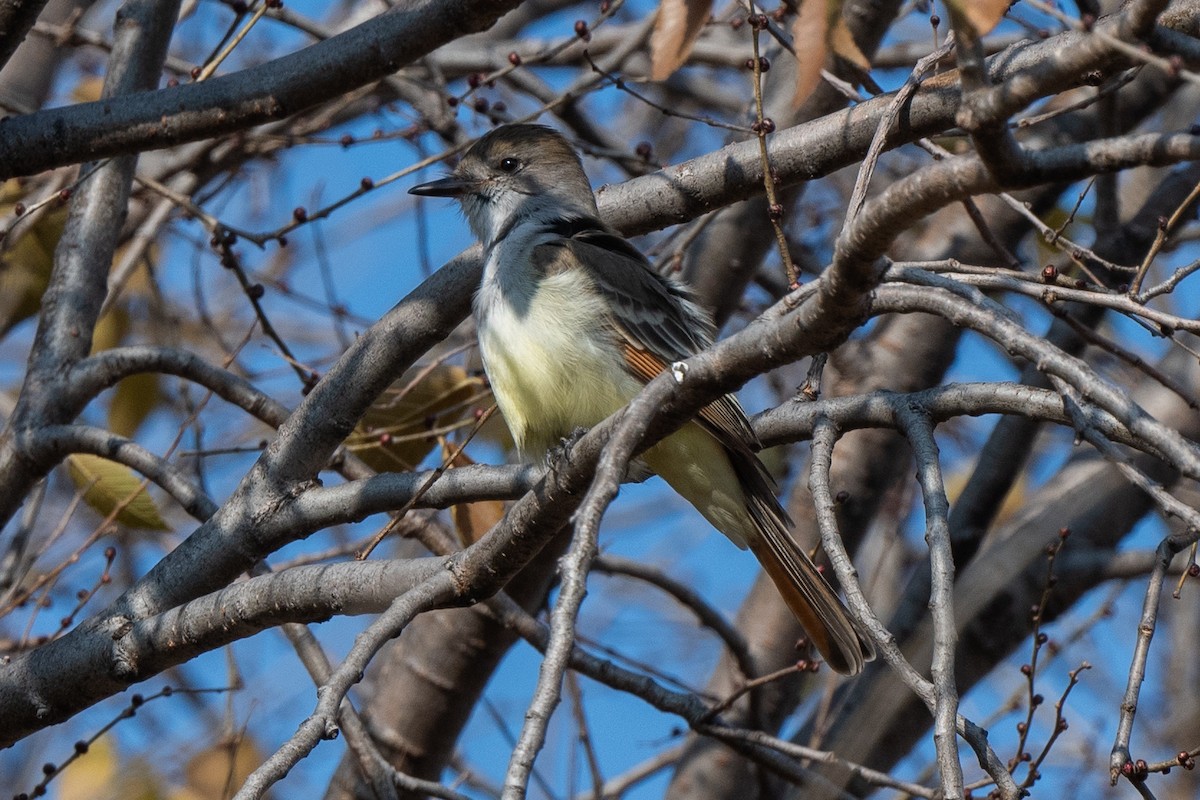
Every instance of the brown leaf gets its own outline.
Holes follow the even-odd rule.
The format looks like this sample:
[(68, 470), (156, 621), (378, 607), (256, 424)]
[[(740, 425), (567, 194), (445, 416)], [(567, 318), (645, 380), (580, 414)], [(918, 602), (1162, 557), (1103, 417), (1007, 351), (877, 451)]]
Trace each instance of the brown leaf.
[(796, 86), (793, 103), (798, 108), (815, 90), (820, 80), (820, 73), (826, 61), (829, 48), (827, 0), (802, 0), (792, 28), (793, 44), (797, 57), (797, 67)]
[(186, 767), (187, 797), (196, 800), (226, 800), (231, 797), (263, 760), (264, 756), (254, 742), (247, 737), (242, 737), (232, 744), (215, 744), (201, 751), (191, 758)]
[[(346, 442), (347, 447), (376, 471), (411, 471), (436, 446), (437, 440), (430, 430), (465, 419), (476, 405), (491, 405), (490, 395), (482, 378), (473, 376), (460, 366), (442, 364), (427, 371), (423, 368), (413, 368), (389, 388), (369, 410)], [(423, 376), (413, 385), (412, 380), (419, 375)]]
[(835, 54), (863, 70), (870, 70), (870, 62), (854, 40), (851, 32), (843, 17), (839, 15), (834, 22), (830, 32), (829, 43), (831, 48)]
[[(452, 506), (450, 510), (460, 542), (465, 547), (477, 541), (501, 519), (506, 511), (504, 501), (494, 500), (484, 500)], [(459, 453), (457, 457), (450, 461), (450, 468), (466, 466), (477, 463), (465, 453)], [(452, 453), (453, 446), (443, 442), (443, 459), (449, 459)]]
[(977, 36), (982, 36), (992, 31), (1004, 16), (1010, 6), (1011, 0), (947, 0), (947, 4), (953, 13), (970, 24)]
[(698, 37), (711, 15), (712, 0), (661, 0), (650, 41), (651, 59), (651, 78), (657, 81), (665, 80), (686, 61)]
[(69, 477), (77, 488), (84, 492), (83, 501), (98, 513), (106, 517), (128, 500), (115, 517), (116, 521), (130, 528), (165, 531), (172, 529), (163, 518), (153, 500), (142, 485), (142, 480), (126, 466), (95, 455), (77, 453), (67, 457), (66, 466)]

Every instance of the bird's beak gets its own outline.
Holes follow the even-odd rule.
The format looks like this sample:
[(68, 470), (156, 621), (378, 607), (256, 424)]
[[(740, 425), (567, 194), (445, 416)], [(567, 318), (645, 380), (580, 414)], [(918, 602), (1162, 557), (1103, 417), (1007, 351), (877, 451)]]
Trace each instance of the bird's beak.
[(458, 176), (452, 175), (441, 179), (414, 186), (407, 191), (411, 194), (421, 196), (458, 197), (471, 191), (476, 187), (478, 182)]

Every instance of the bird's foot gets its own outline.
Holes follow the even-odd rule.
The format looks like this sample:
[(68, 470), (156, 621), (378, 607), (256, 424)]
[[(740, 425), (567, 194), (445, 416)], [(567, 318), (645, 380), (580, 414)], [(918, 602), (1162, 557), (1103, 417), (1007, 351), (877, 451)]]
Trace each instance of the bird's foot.
[(567, 436), (562, 438), (558, 445), (552, 447), (548, 450), (546, 458), (548, 467), (553, 468), (557, 465), (564, 465), (570, 462), (570, 454), (572, 449), (588, 431), (587, 427), (577, 427)]

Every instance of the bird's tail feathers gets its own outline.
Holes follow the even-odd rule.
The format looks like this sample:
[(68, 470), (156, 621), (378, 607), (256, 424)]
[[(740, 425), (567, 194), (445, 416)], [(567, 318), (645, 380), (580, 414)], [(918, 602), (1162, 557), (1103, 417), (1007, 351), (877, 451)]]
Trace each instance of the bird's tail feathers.
[(862, 633), (822, 574), (792, 538), (785, 523), (786, 517), (772, 494), (768, 500), (759, 493), (747, 492), (747, 507), (759, 533), (749, 543), (751, 549), (822, 657), (838, 673), (853, 675), (861, 672), (866, 661), (875, 659), (874, 647), (869, 637)]

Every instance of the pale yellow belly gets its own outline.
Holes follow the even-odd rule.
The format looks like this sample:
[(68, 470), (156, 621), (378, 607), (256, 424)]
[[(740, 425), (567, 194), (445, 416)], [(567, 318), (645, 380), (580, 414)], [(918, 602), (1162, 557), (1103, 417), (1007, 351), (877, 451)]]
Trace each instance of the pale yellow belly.
[(498, 405), (521, 451), (538, 456), (580, 427), (592, 427), (624, 406), (641, 387), (625, 370), (608, 325), (606, 312), (589, 284), (573, 273), (563, 273), (545, 278), (533, 298), (520, 312), (505, 302), (493, 302), (480, 309), (480, 343), (482, 358)]

